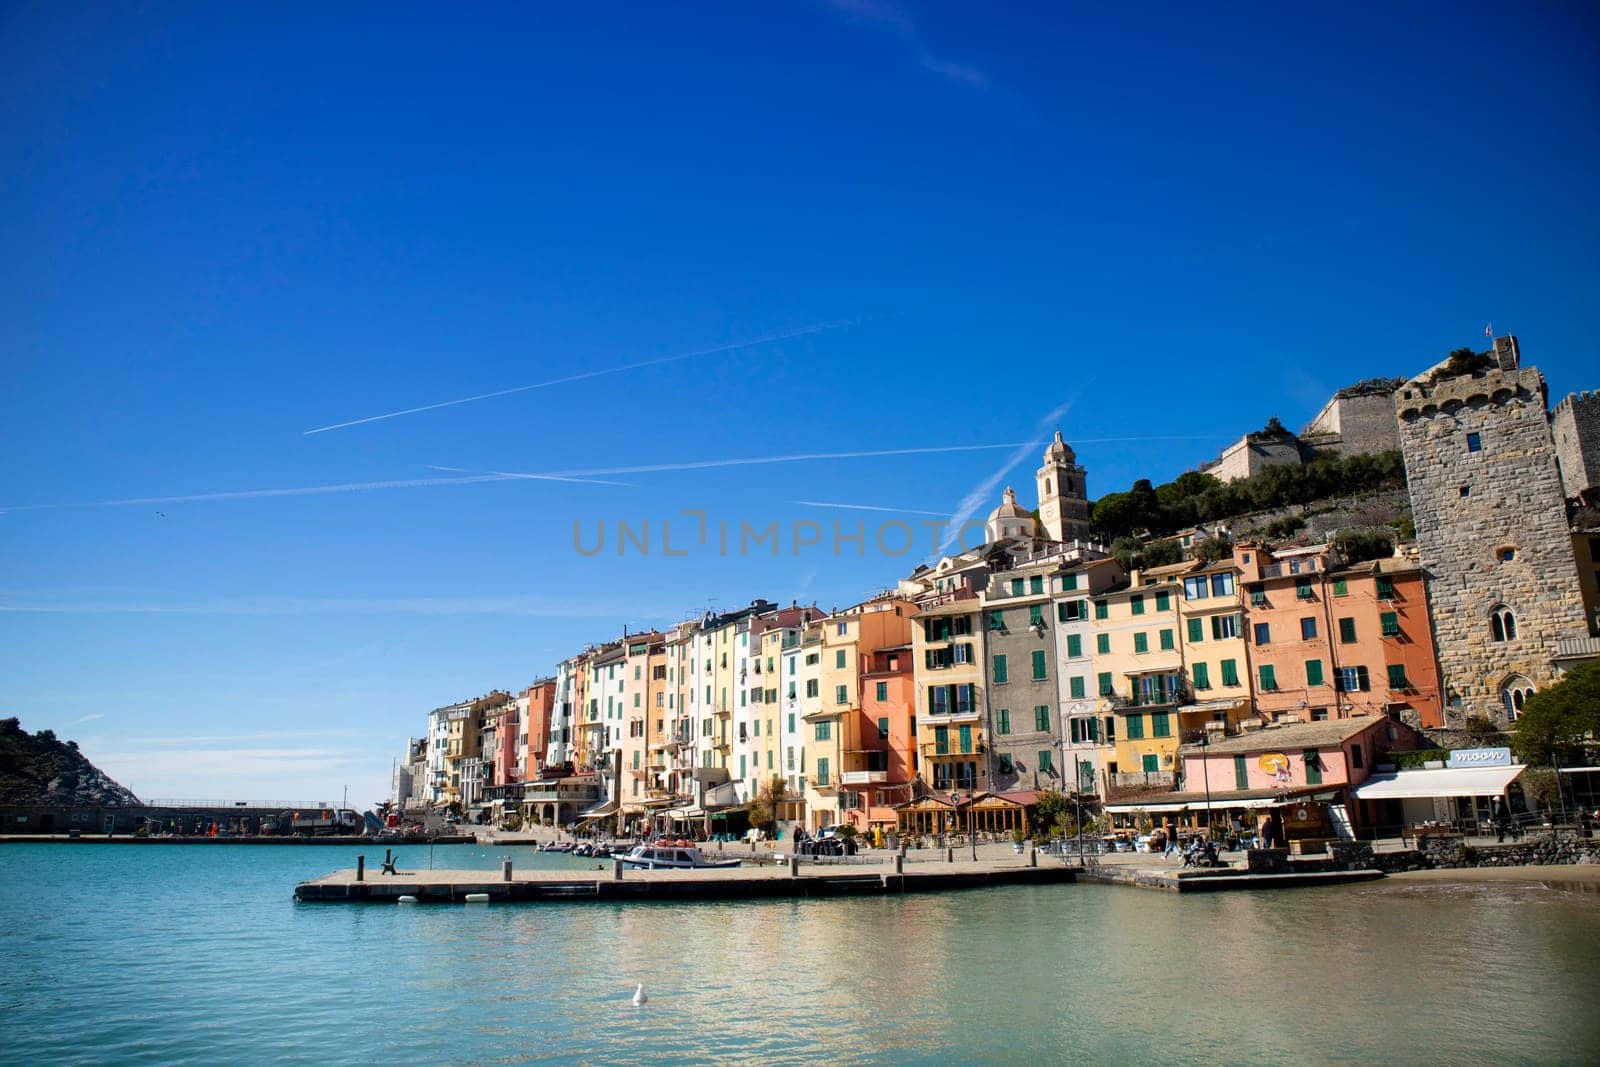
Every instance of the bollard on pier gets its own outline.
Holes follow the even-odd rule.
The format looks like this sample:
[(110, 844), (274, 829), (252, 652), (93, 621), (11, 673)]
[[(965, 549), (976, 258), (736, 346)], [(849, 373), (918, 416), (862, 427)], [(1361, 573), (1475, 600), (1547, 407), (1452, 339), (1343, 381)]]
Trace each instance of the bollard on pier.
[(360, 882), (364, 882), (365, 864), (365, 855), (358, 855), (355, 881)]
[(618, 881), (623, 880), (624, 865), (622, 859), (614, 857), (613, 862), (612, 881)]
[(505, 857), (502, 862), (502, 880), (508, 882), (512, 881), (513, 860), (509, 857)]

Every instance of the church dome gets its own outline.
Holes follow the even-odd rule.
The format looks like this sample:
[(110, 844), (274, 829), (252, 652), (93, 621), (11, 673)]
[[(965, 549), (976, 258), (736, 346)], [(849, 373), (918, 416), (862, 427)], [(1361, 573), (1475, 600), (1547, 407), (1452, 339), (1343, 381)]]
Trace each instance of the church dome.
[(1063, 440), (1061, 432), (1057, 429), (1053, 441), (1047, 448), (1044, 457), (1046, 464), (1055, 461), (1063, 461), (1069, 464), (1075, 463), (1075, 453)]
[(989, 522), (992, 525), (1004, 519), (1031, 519), (1031, 514), (1017, 504), (1015, 491), (1009, 487), (1004, 490), (1002, 504), (990, 513)]

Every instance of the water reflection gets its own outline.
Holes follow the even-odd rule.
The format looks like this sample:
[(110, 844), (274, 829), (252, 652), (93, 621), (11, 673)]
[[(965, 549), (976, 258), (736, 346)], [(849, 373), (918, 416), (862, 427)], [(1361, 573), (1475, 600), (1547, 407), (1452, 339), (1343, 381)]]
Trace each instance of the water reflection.
[[(1391, 882), (1299, 892), (1184, 896), (1097, 886), (1013, 888), (927, 896), (723, 904), (356, 907), (293, 905), (287, 895), (293, 883), (349, 860), (328, 850), (1, 847), (4, 969), (0, 971), (8, 1060), (100, 1063), (134, 1059), (253, 1062), (272, 1057), (343, 1063), (503, 1061), (937, 1063), (953, 1062), (1273, 1062), (1586, 1063), (1596, 1060), (1600, 919), (1592, 886)], [(434, 857), (438, 866), (496, 868), (505, 848)], [(628, 1001), (640, 981), (652, 997), (642, 1009)], [(518, 868), (559, 859), (516, 855)]]

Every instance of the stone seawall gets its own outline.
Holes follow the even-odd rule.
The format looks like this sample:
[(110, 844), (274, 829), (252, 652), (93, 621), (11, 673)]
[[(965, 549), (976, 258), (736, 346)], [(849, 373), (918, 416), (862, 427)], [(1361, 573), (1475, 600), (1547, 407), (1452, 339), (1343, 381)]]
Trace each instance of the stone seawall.
[(1587, 864), (1600, 864), (1600, 839), (1577, 837), (1570, 833), (1555, 835), (1539, 833), (1526, 835), (1519, 841), (1490, 845), (1468, 845), (1458, 837), (1447, 836), (1428, 839), (1422, 847), (1390, 852), (1375, 852), (1369, 844), (1362, 842), (1341, 842), (1330, 845), (1332, 864), (1343, 869), (1378, 869), (1390, 874), (1407, 871), (1468, 868)]

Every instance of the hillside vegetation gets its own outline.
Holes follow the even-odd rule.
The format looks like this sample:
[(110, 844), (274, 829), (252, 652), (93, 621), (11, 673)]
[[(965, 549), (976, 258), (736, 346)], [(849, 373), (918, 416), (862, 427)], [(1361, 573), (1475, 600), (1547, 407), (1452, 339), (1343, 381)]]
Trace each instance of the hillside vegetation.
[(95, 767), (80, 751), (75, 741), (61, 742), (49, 729), (30, 734), (21, 729), (19, 718), (0, 719), (0, 803), (25, 804), (131, 805), (139, 803), (138, 798)]
[(1225, 483), (1211, 475), (1192, 471), (1158, 487), (1145, 478), (1135, 482), (1129, 491), (1106, 494), (1094, 503), (1090, 519), (1106, 541), (1135, 536), (1161, 536), (1200, 524), (1296, 506), (1303, 506), (1330, 498), (1405, 485), (1405, 468), (1399, 450), (1370, 455), (1323, 456), (1303, 465), (1273, 466), (1250, 478)]

